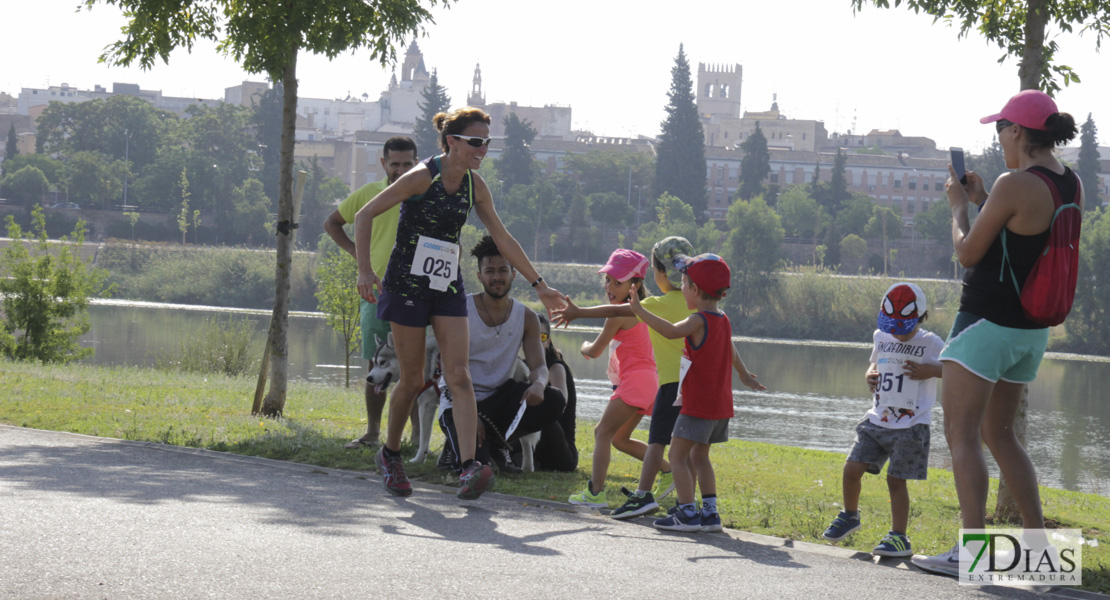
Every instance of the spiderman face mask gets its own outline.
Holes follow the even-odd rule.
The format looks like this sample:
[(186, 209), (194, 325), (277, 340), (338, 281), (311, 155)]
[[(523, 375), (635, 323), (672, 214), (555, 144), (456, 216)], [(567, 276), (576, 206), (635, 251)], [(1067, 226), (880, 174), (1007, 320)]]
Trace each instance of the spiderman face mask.
[(877, 320), (877, 326), (881, 331), (891, 334), (903, 335), (912, 332), (917, 325), (921, 317), (926, 311), (926, 304), (924, 292), (915, 284), (902, 282), (895, 284), (889, 288), (883, 298)]

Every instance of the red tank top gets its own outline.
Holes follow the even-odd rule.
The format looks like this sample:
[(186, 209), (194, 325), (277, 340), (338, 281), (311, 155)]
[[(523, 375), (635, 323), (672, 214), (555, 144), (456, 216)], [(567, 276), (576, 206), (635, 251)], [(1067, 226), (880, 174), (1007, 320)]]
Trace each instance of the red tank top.
[(734, 417), (732, 394), (732, 355), (731, 326), (726, 314), (701, 311), (695, 314), (705, 321), (705, 337), (698, 347), (693, 346), (689, 337), (685, 338), (683, 358), (691, 362), (684, 375), (680, 386), (682, 402), (681, 413), (692, 417), (715, 420)]

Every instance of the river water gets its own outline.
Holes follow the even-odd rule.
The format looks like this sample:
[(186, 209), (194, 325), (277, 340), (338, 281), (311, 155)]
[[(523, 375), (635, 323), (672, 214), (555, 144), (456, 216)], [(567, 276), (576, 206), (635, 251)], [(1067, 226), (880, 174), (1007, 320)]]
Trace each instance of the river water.
[[(854, 427), (871, 403), (863, 375), (868, 363), (870, 345), (741, 339), (739, 347), (746, 364), (769, 389), (764, 392), (751, 392), (734, 377), (734, 401), (736, 416), (729, 427), (733, 438), (845, 453), (854, 439)], [(1098, 357), (1049, 356), (1042, 364), (1037, 381), (1030, 388), (1028, 448), (1044, 485), (1110, 495), (1110, 405), (1098, 391), (1110, 389), (1110, 361)], [(256, 324), (259, 353), (270, 313), (261, 311), (230, 311), (225, 309), (106, 300), (90, 307), (92, 329), (82, 342), (96, 348), (96, 356), (84, 362), (95, 364), (154, 366), (159, 356), (175, 352), (184, 336), (208, 319), (247, 318)], [(319, 315), (294, 313), (290, 319), (289, 351), (290, 378), (343, 385), (343, 344)], [(604, 374), (605, 360), (586, 360), (576, 351), (584, 339), (592, 339), (597, 332), (585, 329), (554, 332), (553, 342), (562, 349), (574, 374), (578, 393), (578, 417), (597, 421), (612, 390)], [(932, 466), (948, 468), (951, 464), (942, 429), (943, 415), (938, 404), (933, 413)], [(365, 360), (353, 358), (352, 381), (359, 381), (365, 372)]]

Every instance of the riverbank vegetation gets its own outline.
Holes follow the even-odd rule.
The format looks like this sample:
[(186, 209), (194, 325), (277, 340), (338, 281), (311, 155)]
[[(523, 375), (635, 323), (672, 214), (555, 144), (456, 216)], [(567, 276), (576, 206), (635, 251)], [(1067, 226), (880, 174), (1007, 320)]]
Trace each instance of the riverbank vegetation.
[[(373, 473), (371, 450), (343, 450), (343, 443), (366, 427), (361, 390), (298, 382), (290, 387), (284, 419), (269, 419), (249, 416), (254, 383), (251, 378), (122, 367), (105, 368), (79, 364), (56, 366), (2, 361), (0, 371), (5, 393), (0, 402), (0, 422), (12, 425), (198, 448)], [(840, 508), (843, 454), (732, 440), (714, 449), (722, 519), (729, 528), (821, 544), (820, 535)], [(1083, 548), (1084, 589), (1110, 593), (1110, 497), (1042, 487), (1045, 515), (1055, 527), (1081, 529), (1089, 545)], [(950, 548), (959, 525), (957, 500), (950, 471), (932, 468), (926, 482), (910, 482), (911, 508), (910, 535), (916, 552), (940, 552)], [(499, 477), (495, 491), (560, 503), (581, 487), (589, 471), (592, 448), (591, 423), (580, 422), (577, 438), (581, 456), (578, 473), (536, 473)], [(885, 484), (879, 477), (866, 479), (860, 504), (864, 528), (848, 539), (845, 547), (868, 552), (889, 529), (889, 502)], [(606, 493), (611, 507), (622, 501), (620, 486), (633, 487), (639, 475), (639, 462), (615, 452)], [(406, 465), (413, 479), (436, 483), (450, 483), (429, 458), (423, 465)], [(432, 443), (433, 451), (442, 446), (442, 435), (436, 429)], [(368, 493), (384, 493), (376, 482), (367, 482)], [(402, 451), (410, 458), (416, 449), (406, 445)]]

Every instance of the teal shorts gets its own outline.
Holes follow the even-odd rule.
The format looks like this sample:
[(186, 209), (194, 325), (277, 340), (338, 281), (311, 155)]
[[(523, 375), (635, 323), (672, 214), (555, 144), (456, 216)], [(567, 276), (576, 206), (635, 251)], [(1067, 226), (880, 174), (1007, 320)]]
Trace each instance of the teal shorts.
[(1001, 380), (1014, 383), (1029, 383), (1035, 380), (1048, 341), (1048, 328), (1024, 329), (1004, 327), (966, 312), (958, 312), (945, 346), (940, 355), (940, 360), (956, 362), (981, 378), (993, 382)]
[(360, 317), (362, 352), (362, 359), (372, 359), (377, 347), (377, 339), (380, 338), (384, 342), (391, 330), (390, 323), (379, 319), (377, 315), (377, 305), (370, 303), (360, 298)]

